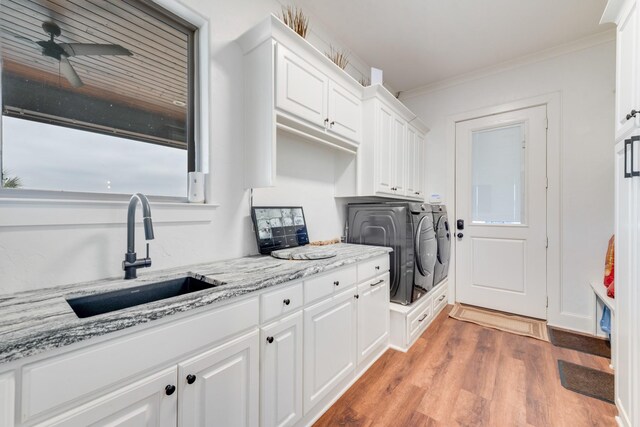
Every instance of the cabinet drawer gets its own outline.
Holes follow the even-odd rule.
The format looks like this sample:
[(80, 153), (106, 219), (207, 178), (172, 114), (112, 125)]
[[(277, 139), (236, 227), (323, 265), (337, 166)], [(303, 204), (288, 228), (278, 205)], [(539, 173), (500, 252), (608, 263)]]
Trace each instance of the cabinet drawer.
[(442, 288), (436, 293), (433, 296), (433, 311), (436, 315), (448, 302), (448, 289), (447, 282), (442, 284)]
[(266, 293), (261, 296), (261, 322), (265, 323), (280, 316), (294, 311), (302, 307), (303, 303), (303, 287), (302, 283), (297, 283), (297, 284), (281, 289), (272, 292)]
[(356, 284), (356, 267), (354, 266), (349, 267), (333, 271), (329, 273), (316, 278), (312, 278), (304, 282), (304, 300), (305, 304), (331, 295), (335, 292), (340, 292)]
[(22, 405), (21, 420), (26, 421), (31, 418), (79, 399), (84, 399), (97, 392), (128, 380), (141, 374), (149, 369), (172, 361), (205, 346), (258, 325), (259, 302), (257, 297), (237, 303), (213, 309), (203, 314), (176, 321), (124, 337), (27, 365), (23, 368), (22, 385)]
[(389, 255), (382, 255), (384, 256), (377, 257), (371, 260), (368, 260), (358, 264), (357, 266), (358, 282), (361, 282), (382, 274), (389, 271)]
[(409, 343), (413, 342), (417, 335), (419, 335), (431, 319), (433, 315), (432, 306), (432, 300), (433, 299), (429, 298), (421, 304), (419, 309), (409, 315), (408, 319), (409, 335)]

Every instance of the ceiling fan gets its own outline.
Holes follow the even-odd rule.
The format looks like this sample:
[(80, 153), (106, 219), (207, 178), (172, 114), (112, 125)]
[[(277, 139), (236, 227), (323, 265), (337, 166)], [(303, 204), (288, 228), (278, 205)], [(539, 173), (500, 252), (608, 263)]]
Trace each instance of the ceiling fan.
[(51, 39), (44, 41), (33, 41), (20, 35), (10, 33), (14, 37), (38, 46), (41, 50), (43, 56), (53, 58), (59, 61), (60, 74), (66, 78), (73, 87), (80, 87), (84, 84), (69, 61), (69, 57), (98, 55), (102, 56), (123, 55), (130, 56), (134, 55), (127, 49), (117, 44), (97, 44), (75, 43), (56, 43), (54, 39), (60, 36), (62, 32), (59, 26), (52, 22), (43, 22), (42, 27), (45, 33), (49, 35)]

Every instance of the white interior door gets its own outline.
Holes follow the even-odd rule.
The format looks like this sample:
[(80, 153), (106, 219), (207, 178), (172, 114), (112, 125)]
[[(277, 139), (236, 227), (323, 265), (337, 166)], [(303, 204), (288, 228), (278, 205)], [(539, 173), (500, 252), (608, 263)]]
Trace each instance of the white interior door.
[(456, 291), (458, 302), (534, 317), (546, 319), (546, 126), (546, 106), (539, 106), (456, 123), (456, 224), (464, 220), (464, 229), (456, 229)]

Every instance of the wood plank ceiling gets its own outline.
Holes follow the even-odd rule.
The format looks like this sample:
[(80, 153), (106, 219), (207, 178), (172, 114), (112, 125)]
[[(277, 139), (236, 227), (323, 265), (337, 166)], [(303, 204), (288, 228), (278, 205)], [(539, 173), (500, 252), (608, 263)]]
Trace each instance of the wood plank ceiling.
[[(147, 9), (137, 0), (0, 0), (1, 51), (3, 62), (3, 71), (86, 95), (177, 118), (185, 118), (188, 99), (188, 35), (182, 27), (170, 25), (149, 14)], [(42, 29), (42, 22), (55, 22), (63, 33), (55, 39), (56, 43), (83, 43), (118, 44), (132, 52), (133, 56), (77, 56), (68, 58), (85, 86), (73, 88), (60, 73), (58, 60), (42, 55), (40, 47), (34, 42), (47, 40), (49, 36)]]

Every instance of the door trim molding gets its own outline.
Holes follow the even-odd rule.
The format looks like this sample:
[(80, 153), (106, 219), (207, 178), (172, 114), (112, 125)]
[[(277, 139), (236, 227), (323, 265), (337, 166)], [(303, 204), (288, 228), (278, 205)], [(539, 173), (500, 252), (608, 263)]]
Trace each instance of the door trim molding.
[[(567, 321), (563, 317), (575, 317), (575, 314), (563, 313), (561, 297), (562, 293), (561, 284), (562, 271), (561, 262), (562, 247), (561, 224), (561, 213), (562, 209), (561, 198), (562, 191), (561, 172), (561, 113), (562, 93), (558, 91), (534, 97), (522, 99), (499, 105), (486, 107), (452, 115), (446, 119), (447, 164), (449, 168), (447, 191), (447, 201), (449, 216), (455, 222), (457, 217), (456, 202), (456, 124), (462, 122), (488, 116), (539, 106), (545, 105), (547, 109), (548, 126), (547, 135), (547, 175), (548, 179), (547, 202), (547, 235), (549, 239), (549, 243), (546, 255), (547, 265), (547, 294), (548, 298), (547, 321), (549, 325), (566, 325)], [(449, 302), (453, 304), (456, 300), (456, 240), (452, 239), (449, 270), (449, 279), (451, 285), (449, 289)], [(576, 325), (576, 329), (585, 329)], [(579, 322), (581, 326), (586, 322)]]

